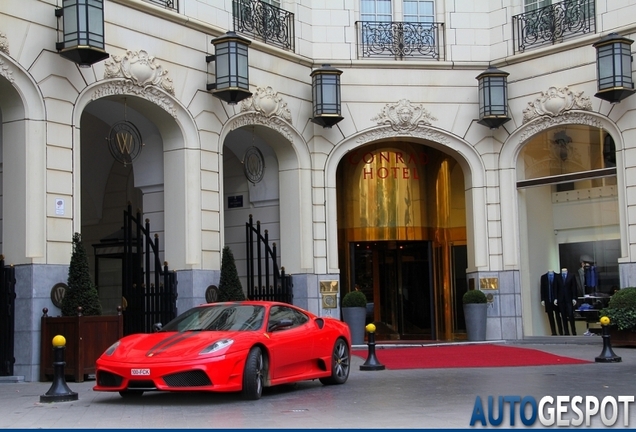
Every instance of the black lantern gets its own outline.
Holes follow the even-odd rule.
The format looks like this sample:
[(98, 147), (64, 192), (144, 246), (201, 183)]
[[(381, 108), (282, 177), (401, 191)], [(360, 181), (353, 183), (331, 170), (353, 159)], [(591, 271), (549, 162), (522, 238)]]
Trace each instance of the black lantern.
[(248, 59), (248, 46), (252, 43), (247, 39), (239, 36), (234, 32), (229, 31), (224, 35), (214, 39), (210, 42), (215, 46), (215, 55), (206, 56), (206, 62), (215, 61), (215, 72), (216, 82), (207, 85), (207, 90), (213, 90), (212, 94), (222, 100), (232, 105), (253, 95), (249, 90)]
[(310, 75), (312, 79), (313, 111), (313, 115), (312, 122), (327, 128), (331, 127), (342, 120), (341, 111), (340, 77), (342, 71), (327, 65), (322, 65), (322, 67), (313, 71)]
[(93, 64), (109, 57), (104, 48), (104, 25), (103, 0), (64, 0), (61, 8), (56, 9), (55, 16), (63, 18), (63, 42), (56, 43), (56, 48), (62, 56), (74, 62), (83, 67), (89, 67)]
[(489, 127), (494, 130), (509, 121), (507, 103), (507, 77), (509, 73), (499, 70), (491, 66), (487, 70), (476, 77), (479, 84), (479, 113), (480, 119), (478, 123)]
[(634, 41), (620, 36), (616, 33), (612, 33), (602, 38), (592, 46), (596, 47), (597, 55), (597, 76), (598, 92), (594, 95), (599, 98), (616, 104), (634, 93), (634, 87), (632, 79), (632, 65), (631, 46)]

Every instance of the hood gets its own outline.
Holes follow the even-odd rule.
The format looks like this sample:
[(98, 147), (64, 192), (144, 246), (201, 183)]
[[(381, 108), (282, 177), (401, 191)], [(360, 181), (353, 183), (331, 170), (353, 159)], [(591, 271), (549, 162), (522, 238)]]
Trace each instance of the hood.
[[(107, 357), (112, 360), (133, 362), (142, 360), (149, 363), (156, 361), (164, 362), (173, 360), (178, 361), (198, 357), (200, 351), (217, 341), (224, 339), (232, 339), (236, 341), (228, 349), (236, 350), (237, 338), (243, 338), (246, 332), (195, 331), (197, 332), (160, 332), (149, 334), (135, 334), (121, 339), (119, 346), (112, 355)], [(224, 355), (228, 350), (223, 350), (209, 355)]]

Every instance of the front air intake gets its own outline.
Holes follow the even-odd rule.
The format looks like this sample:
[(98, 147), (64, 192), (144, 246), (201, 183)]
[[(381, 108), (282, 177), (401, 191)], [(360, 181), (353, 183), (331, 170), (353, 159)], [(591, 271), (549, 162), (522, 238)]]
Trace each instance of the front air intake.
[(212, 385), (212, 384), (208, 376), (203, 371), (197, 370), (182, 372), (169, 375), (163, 377), (166, 384), (171, 387), (191, 387), (208, 386)]

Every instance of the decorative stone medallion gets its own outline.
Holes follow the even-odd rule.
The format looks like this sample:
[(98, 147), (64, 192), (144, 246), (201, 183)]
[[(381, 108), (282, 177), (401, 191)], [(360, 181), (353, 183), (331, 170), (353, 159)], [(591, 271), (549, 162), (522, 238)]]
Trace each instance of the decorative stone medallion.
[(413, 105), (408, 99), (403, 99), (394, 104), (387, 104), (379, 115), (371, 119), (379, 124), (389, 124), (393, 130), (399, 132), (413, 131), (420, 125), (431, 125), (431, 121), (437, 121), (422, 105)]
[(155, 57), (149, 55), (145, 50), (133, 51), (128, 50), (125, 56), (113, 56), (105, 62), (104, 79), (122, 77), (130, 80), (134, 85), (145, 88), (149, 86), (154, 86), (162, 89), (172, 95), (174, 95), (174, 87), (171, 79), (166, 76), (168, 72), (164, 70), (162, 66), (157, 63)]
[(583, 96), (583, 92), (574, 93), (566, 87), (561, 88), (551, 87), (546, 91), (541, 93), (541, 96), (533, 101), (528, 103), (528, 107), (523, 112), (523, 123), (526, 123), (538, 117), (546, 116), (553, 117), (559, 116), (567, 111), (574, 110), (592, 110), (591, 102), (588, 97)]
[(267, 88), (258, 87), (252, 96), (246, 99), (241, 102), (241, 112), (254, 111), (268, 118), (274, 116), (279, 117), (291, 123), (291, 114), (286, 103), (269, 85)]
[(244, 155), (243, 164), (244, 173), (247, 179), (253, 184), (260, 182), (264, 178), (265, 164), (263, 154), (257, 147), (253, 146), (247, 149)]

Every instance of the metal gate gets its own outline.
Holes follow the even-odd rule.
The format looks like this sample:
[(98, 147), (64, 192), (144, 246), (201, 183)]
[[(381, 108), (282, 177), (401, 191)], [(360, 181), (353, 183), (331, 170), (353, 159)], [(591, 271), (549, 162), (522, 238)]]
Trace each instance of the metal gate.
[(16, 294), (15, 291), (15, 268), (12, 266), (5, 266), (4, 260), (4, 256), (0, 255), (0, 376), (12, 376), (14, 373), (14, 365), (15, 361), (14, 354), (15, 305)]
[(293, 297), (291, 275), (286, 275), (283, 267), (278, 267), (276, 255), (276, 244), (269, 245), (268, 231), (261, 232), (260, 222), (259, 220), (254, 227), (252, 215), (250, 213), (246, 228), (247, 268), (247, 297), (251, 300), (261, 300), (278, 301), (292, 304)]
[(159, 241), (157, 233), (152, 239), (148, 218), (142, 225), (141, 215), (139, 211), (133, 216), (130, 204), (124, 214), (124, 236), (122, 274), (122, 294), (124, 298), (124, 334), (152, 332), (154, 323), (160, 323), (164, 324), (176, 317), (177, 279), (176, 272), (169, 270), (167, 261), (162, 264), (159, 258)]

